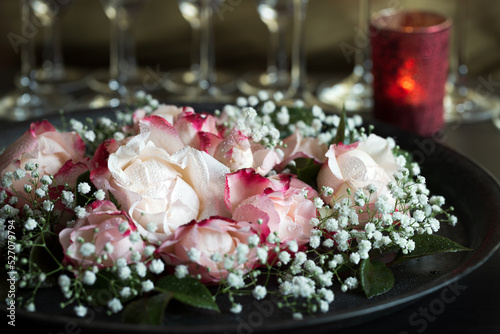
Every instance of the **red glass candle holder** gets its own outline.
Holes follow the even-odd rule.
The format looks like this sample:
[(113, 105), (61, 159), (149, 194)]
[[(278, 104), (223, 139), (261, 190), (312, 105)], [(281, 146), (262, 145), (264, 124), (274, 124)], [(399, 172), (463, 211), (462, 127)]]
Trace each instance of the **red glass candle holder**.
[(374, 16), (370, 22), (370, 34), (372, 50), (373, 78), (374, 117), (378, 119), (425, 137), (429, 137), (438, 132), (444, 125), (444, 108), (443, 103), (448, 72), (449, 54), (449, 42), (451, 22), (448, 18), (435, 13), (419, 11), (403, 11), (385, 10)]

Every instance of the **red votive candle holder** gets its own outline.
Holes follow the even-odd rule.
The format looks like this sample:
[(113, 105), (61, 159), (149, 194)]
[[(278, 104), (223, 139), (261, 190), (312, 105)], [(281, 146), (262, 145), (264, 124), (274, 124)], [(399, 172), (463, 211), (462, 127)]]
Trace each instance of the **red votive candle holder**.
[(444, 107), (443, 103), (448, 72), (449, 58), (449, 45), (451, 20), (446, 17), (436, 13), (420, 11), (403, 11), (385, 10), (373, 16), (370, 22), (370, 33), (373, 65), (372, 69), (373, 79), (374, 117), (380, 120), (425, 137), (431, 137), (444, 127)]

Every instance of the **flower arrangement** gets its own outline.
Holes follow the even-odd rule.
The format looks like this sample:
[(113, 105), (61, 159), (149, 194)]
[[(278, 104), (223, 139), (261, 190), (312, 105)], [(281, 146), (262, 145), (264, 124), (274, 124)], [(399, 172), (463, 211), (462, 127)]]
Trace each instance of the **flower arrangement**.
[[(0, 242), (6, 271), (23, 293), (7, 299), (7, 305), (21, 305), (31, 312), (35, 310), (37, 292), (45, 287), (58, 286), (66, 301), (60, 307), (72, 307), (77, 316), (84, 317), (91, 305), (103, 304), (110, 314), (122, 312), (124, 321), (161, 324), (169, 300), (174, 299), (192, 306), (221, 312), (215, 297), (226, 297), (231, 306), (228, 312), (241, 313), (240, 295), (250, 295), (259, 300), (271, 295), (281, 298), (280, 306), (298, 320), (308, 313), (327, 312), (334, 299), (333, 286), (339, 284), (343, 293), (360, 288), (368, 298), (390, 291), (395, 282), (390, 266), (424, 255), (468, 249), (436, 234), (442, 223), (457, 224), (457, 219), (443, 197), (430, 193), (417, 163), (390, 138), (383, 138), (373, 133), (373, 127), (364, 128), (362, 118), (324, 114), (322, 108), (284, 107), (262, 92), (258, 97), (238, 98), (236, 105), (227, 105), (214, 113), (196, 112), (192, 108), (164, 105), (142, 93), (142, 104), (132, 111), (118, 113), (115, 121), (104, 117), (84, 123), (73, 119), (69, 121), (70, 130), (56, 128), (47, 121), (36, 122), (0, 155), (1, 190), (0, 195)], [(94, 293), (98, 287), (112, 292), (106, 300), (95, 300)], [(150, 305), (147, 315), (142, 306)]]

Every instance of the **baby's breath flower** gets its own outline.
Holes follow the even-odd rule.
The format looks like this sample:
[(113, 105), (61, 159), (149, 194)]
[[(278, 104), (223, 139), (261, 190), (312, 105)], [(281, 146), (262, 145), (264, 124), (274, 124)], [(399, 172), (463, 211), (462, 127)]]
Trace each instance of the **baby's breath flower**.
[(293, 253), (299, 252), (298, 251), (298, 244), (296, 240), (290, 240), (287, 244), (289, 250)]
[(61, 201), (66, 207), (70, 207), (73, 205), (74, 201), (74, 196), (73, 192), (65, 190), (64, 189), (61, 193)]
[(45, 200), (42, 204), (43, 208), (46, 212), (50, 212), (52, 211), (54, 207), (54, 203), (53, 202), (49, 200)]
[(124, 233), (129, 230), (129, 226), (128, 222), (123, 222), (119, 224), (118, 228), (120, 233)]
[(100, 189), (96, 191), (95, 191), (93, 195), (94, 195), (94, 197), (98, 200), (104, 200), (105, 196), (105, 194), (104, 190)]
[(164, 271), (165, 266), (164, 265), (163, 261), (159, 259), (154, 259), (156, 260), (152, 260), (149, 266), (149, 270), (153, 273), (155, 274), (159, 274)]
[(85, 131), (83, 134), (84, 138), (91, 142), (94, 142), (96, 138), (96, 135), (94, 131), (90, 130), (89, 131)]
[(244, 285), (244, 281), (242, 277), (234, 273), (229, 273), (228, 277), (227, 278), (227, 282), (230, 287), (239, 288), (243, 287)]
[(154, 288), (154, 283), (150, 280), (148, 278), (148, 280), (141, 282), (141, 286), (143, 291), (146, 292), (152, 291)]
[(33, 171), (36, 167), (35, 163), (32, 161), (30, 161), (26, 163), (24, 167), (25, 171)]
[(124, 287), (120, 290), (119, 295), (123, 298), (129, 298), (132, 294), (132, 289), (129, 287)]
[(25, 177), (26, 173), (24, 169), (19, 168), (15, 170), (13, 174), (13, 178), (16, 180), (20, 180)]
[(45, 175), (41, 178), (40, 182), (44, 185), (51, 185), (52, 183), (52, 179), (49, 175)]
[(246, 98), (241, 96), (237, 97), (236, 101), (236, 105), (240, 107), (246, 107), (248, 104), (248, 102)]
[(118, 278), (120, 278), (122, 280), (127, 280), (130, 276), (132, 274), (132, 270), (127, 266), (122, 266), (124, 267), (119, 267), (117, 272)]
[(41, 198), (45, 197), (46, 193), (44, 189), (40, 188), (37, 188), (35, 191), (36, 196), (37, 196)]
[(85, 217), (86, 212), (85, 208), (78, 206), (74, 209), (76, 215), (78, 218), (82, 218)]
[(84, 284), (92, 286), (96, 281), (97, 278), (95, 273), (92, 271), (86, 270), (83, 275), (82, 281)]
[(259, 100), (256, 96), (250, 95), (252, 96), (249, 96), (247, 100), (248, 100), (248, 104), (253, 107), (257, 106), (259, 104)]
[(109, 254), (113, 253), (114, 249), (114, 246), (109, 242), (107, 242), (104, 247), (104, 251)]
[(73, 119), (70, 120), (70, 124), (72, 128), (72, 129), (78, 132), (82, 132), (84, 128), (84, 127), (83, 123), (77, 120)]
[(194, 248), (190, 248), (190, 249), (187, 253), (188, 256), (190, 261), (194, 262), (198, 262), (200, 258), (201, 254), (201, 253), (198, 249)]
[(283, 251), (279, 254), (278, 258), (280, 262), (281, 261), (284, 265), (288, 264), (291, 259), (291, 257), (290, 253), (286, 252), (287, 251)]
[(230, 308), (230, 312), (236, 314), (237, 314), (241, 313), (242, 309), (242, 305), (238, 303), (232, 304), (232, 307)]
[(82, 255), (85, 256), (90, 256), (94, 254), (96, 249), (94, 244), (87, 242), (86, 242), (81, 245), (79, 250)]
[(129, 240), (133, 243), (139, 242), (141, 240), (141, 236), (139, 232), (137, 231), (130, 233), (129, 238)]
[(120, 312), (123, 308), (123, 306), (119, 299), (118, 299), (115, 297), (109, 301), (107, 305), (111, 312), (116, 313)]
[(135, 265), (135, 270), (138, 276), (141, 277), (145, 277), (147, 273), (147, 269), (146, 265), (142, 262), (140, 262)]
[(266, 101), (263, 105), (261, 110), (263, 114), (269, 114), (273, 113), (276, 109), (276, 106), (273, 101)]
[(37, 224), (36, 220), (32, 218), (28, 218), (25, 223), (24, 225), (25, 229), (30, 231), (36, 228)]
[(252, 248), (256, 247), (259, 243), (259, 236), (255, 234), (252, 234), (248, 239), (248, 245), (251, 249)]
[(267, 292), (266, 288), (265, 287), (261, 285), (257, 285), (254, 289), (252, 293), (253, 297), (258, 300), (261, 300), (266, 296)]
[(185, 265), (177, 265), (175, 269), (175, 276), (180, 279), (181, 279), (185, 277), (189, 274), (188, 269), (189, 268)]
[(266, 263), (267, 259), (268, 252), (267, 249), (266, 249), (262, 247), (258, 247), (257, 250), (257, 256), (261, 263)]
[(82, 305), (77, 305), (79, 306), (75, 306), (74, 309), (75, 314), (79, 317), (85, 317), (87, 313), (88, 308)]
[(146, 257), (148, 257), (154, 254), (155, 250), (155, 247), (151, 245), (149, 245), (145, 247), (143, 253)]
[(91, 189), (90, 185), (86, 182), (82, 182), (78, 184), (78, 192), (85, 195), (91, 191)]
[(71, 282), (71, 280), (67, 275), (63, 274), (58, 277), (58, 283), (61, 288), (65, 288), (70, 286)]

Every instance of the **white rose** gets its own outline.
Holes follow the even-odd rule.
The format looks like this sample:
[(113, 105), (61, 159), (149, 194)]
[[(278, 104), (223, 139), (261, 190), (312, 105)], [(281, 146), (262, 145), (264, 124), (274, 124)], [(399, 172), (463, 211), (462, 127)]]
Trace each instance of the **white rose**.
[(378, 197), (384, 194), (392, 201), (392, 197), (386, 185), (391, 181), (394, 180), (393, 175), (398, 171), (399, 167), (397, 163), (386, 139), (373, 134), (371, 134), (366, 140), (349, 145), (331, 145), (326, 155), (328, 159), (323, 165), (317, 179), (319, 189), (324, 186), (332, 188), (334, 192), (332, 196), (324, 196), (325, 203), (331, 204), (335, 200), (345, 197), (353, 197), (347, 194), (348, 187), (353, 195), (359, 189), (363, 189), (368, 186), (373, 185), (378, 191), (370, 196), (370, 203), (374, 203)]
[[(115, 197), (123, 210), (127, 211), (137, 225), (140, 233), (153, 241), (162, 241), (180, 226), (187, 224), (192, 220), (201, 220), (214, 215), (229, 216), (224, 201), (225, 176), (229, 172), (228, 168), (206, 153), (183, 145), (174, 127), (158, 117), (150, 117), (141, 121), (141, 133), (133, 138), (125, 145), (109, 156), (108, 163), (109, 172), (96, 176), (93, 180), (95, 184), (108, 188)], [(152, 230), (151, 226), (155, 227), (156, 231)]]

